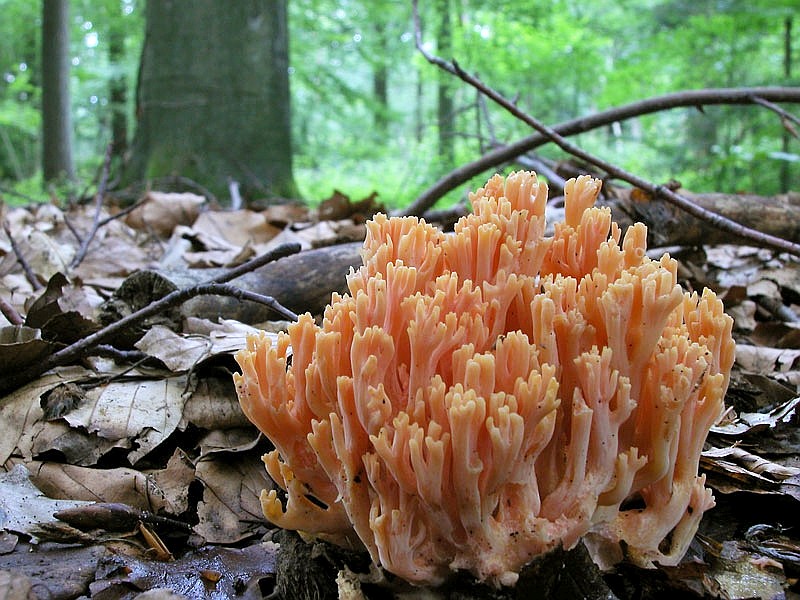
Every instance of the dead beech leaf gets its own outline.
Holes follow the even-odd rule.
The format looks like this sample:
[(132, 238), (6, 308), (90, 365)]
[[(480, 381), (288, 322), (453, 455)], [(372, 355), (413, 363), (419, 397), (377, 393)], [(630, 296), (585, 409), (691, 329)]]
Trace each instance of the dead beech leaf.
[(143, 200), (142, 204), (125, 217), (125, 223), (134, 229), (155, 233), (164, 238), (169, 237), (176, 225), (191, 225), (199, 214), (201, 206), (205, 201), (205, 197), (190, 193), (172, 193), (149, 191)]
[(0, 327), (0, 373), (15, 373), (42, 359), (58, 349), (59, 345), (43, 340), (41, 330), (23, 325), (13, 325), (5, 327)]
[[(69, 244), (62, 244), (52, 237), (40, 231), (29, 229), (18, 233), (14, 231), (15, 240), (23, 257), (25, 258), (34, 274), (43, 281), (47, 281), (58, 272), (68, 272), (69, 265), (75, 254), (75, 247)], [(15, 253), (5, 255), (0, 260), (0, 274), (7, 274), (17, 267), (17, 259)]]
[(110, 440), (88, 432), (81, 428), (73, 428), (66, 422), (62, 420), (39, 420), (30, 426), (18, 443), (19, 453), (23, 459), (29, 460), (49, 451), (57, 451), (61, 453), (66, 461), (72, 464), (80, 466), (94, 466), (109, 452), (116, 448), (129, 449), (133, 446), (130, 439), (122, 439)]
[(717, 434), (731, 436), (741, 436), (776, 427), (779, 422), (789, 422), (800, 400), (800, 397), (796, 397), (765, 413), (741, 413), (732, 420), (724, 421), (711, 427), (710, 432)]
[(249, 420), (245, 417), (239, 404), (234, 385), (229, 373), (225, 373), (222, 377), (205, 377), (199, 380), (196, 387), (191, 396), (186, 402), (179, 427), (182, 431), (190, 424), (202, 429), (210, 430), (217, 429), (226, 429), (251, 425)]
[(31, 481), (44, 493), (53, 498), (73, 499), (93, 502), (114, 503), (124, 504), (152, 512), (164, 510), (173, 512), (164, 492), (153, 478), (144, 473), (130, 468), (100, 469), (50, 462), (32, 461), (24, 464), (30, 472)]
[(72, 275), (83, 281), (84, 285), (103, 286), (107, 289), (115, 290), (123, 279), (139, 269), (143, 269), (149, 266), (150, 257), (147, 251), (138, 242), (133, 230), (121, 223), (114, 221), (103, 227), (90, 245), (88, 253), (79, 266), (72, 270)]
[(161, 469), (148, 471), (147, 476), (161, 492), (166, 502), (165, 510), (174, 515), (181, 515), (189, 509), (189, 486), (195, 479), (195, 466), (186, 454), (180, 448), (176, 448), (169, 460), (165, 468)]
[(16, 573), (9, 570), (0, 570), (0, 600), (30, 600), (36, 597), (32, 590), (32, 584), (29, 578), (22, 573), (16, 572)]
[[(9, 305), (13, 307), (18, 313), (24, 315), (25, 311), (25, 303), (34, 293), (33, 287), (22, 272), (16, 272), (0, 276), (0, 293)], [(7, 325), (11, 325), (4, 314), (0, 313), (0, 324)]]
[(702, 452), (702, 456), (706, 458), (721, 459), (725, 459), (740, 465), (750, 471), (759, 475), (767, 476), (777, 481), (783, 480), (800, 475), (800, 468), (786, 466), (767, 460), (736, 445), (727, 447), (710, 449)]
[(797, 384), (800, 377), (800, 349), (776, 348), (743, 344), (737, 344), (736, 351), (736, 362), (744, 371), (766, 375)]
[(268, 242), (280, 232), (279, 228), (268, 223), (264, 214), (255, 212), (251, 210), (244, 209), (233, 211), (207, 211), (200, 214), (192, 227), (193, 231), (223, 239), (232, 246), (242, 247), (252, 244), (260, 244)]
[(0, 528), (17, 533), (24, 533), (33, 536), (35, 529), (38, 524), (57, 521), (52, 513), (62, 510), (79, 506), (86, 503), (82, 501), (68, 500), (55, 500), (47, 497), (31, 483), (27, 469), (21, 465), (16, 465), (12, 470), (6, 473), (0, 473)]
[[(43, 337), (49, 341), (55, 341), (68, 344), (78, 340), (96, 331), (99, 327), (94, 321), (75, 310), (70, 310), (67, 306), (71, 303), (80, 303), (77, 296), (74, 292), (70, 294), (72, 289), (66, 277), (60, 272), (51, 277), (44, 292), (30, 304), (25, 321), (27, 326), (41, 329)], [(92, 312), (92, 308), (86, 306), (87, 314)], [(72, 297), (72, 302), (67, 301), (68, 295)]]
[(224, 459), (218, 455), (211, 459), (197, 461), (196, 470), (197, 478), (204, 484), (203, 499), (198, 505), (199, 522), (195, 527), (195, 531), (210, 543), (234, 543), (252, 535), (265, 524), (260, 501), (261, 490), (274, 487), (267, 475), (262, 462), (253, 454), (236, 455), (236, 460)]
[(128, 454), (129, 461), (134, 464), (164, 441), (176, 428), (181, 419), (187, 388), (187, 379), (184, 375), (160, 380), (136, 380), (116, 381), (86, 392), (87, 402), (63, 417), (72, 427), (81, 427), (108, 440), (134, 440), (139, 447)]
[[(260, 329), (232, 320), (223, 320), (219, 323), (189, 317), (185, 333), (179, 334), (167, 327), (159, 325), (153, 325), (135, 345), (137, 349), (160, 360), (173, 372), (183, 372), (191, 369), (201, 362), (219, 354), (233, 353), (246, 346), (247, 336), (261, 332)], [(266, 335), (276, 341), (277, 333), (266, 332)]]
[(200, 451), (200, 457), (203, 458), (218, 453), (231, 454), (245, 452), (253, 449), (260, 440), (260, 435), (257, 429), (251, 426), (227, 429), (218, 429), (211, 431), (202, 438), (198, 444)]
[(273, 344), (277, 342), (278, 332), (286, 329), (287, 322), (277, 322), (274, 331), (266, 327), (273, 323), (266, 323), (264, 328), (255, 327), (230, 319), (221, 319), (216, 323), (209, 320), (190, 317), (186, 322), (185, 332), (209, 336), (211, 343), (210, 355), (213, 356), (224, 353), (234, 353), (246, 346), (247, 337), (262, 332), (272, 340)]
[(4, 464), (19, 446), (30, 446), (32, 442), (31, 435), (31, 429), (43, 416), (43, 412), (40, 402), (41, 395), (59, 385), (80, 379), (91, 372), (81, 367), (69, 367), (56, 369), (0, 399), (0, 464)]
[(310, 220), (309, 209), (307, 206), (293, 203), (286, 203), (284, 204), (272, 204), (266, 207), (262, 212), (267, 222), (281, 229), (294, 222)]
[(183, 237), (191, 241), (191, 247), (193, 251), (183, 251), (182, 259), (192, 268), (204, 268), (240, 264), (255, 254), (250, 241), (245, 241), (242, 245), (231, 243), (224, 237), (191, 229), (183, 234)]
[(136, 348), (149, 355), (159, 359), (173, 372), (182, 372), (190, 370), (199, 362), (209, 356), (211, 343), (209, 339), (201, 336), (191, 336), (181, 335), (162, 325), (155, 325), (135, 344)]

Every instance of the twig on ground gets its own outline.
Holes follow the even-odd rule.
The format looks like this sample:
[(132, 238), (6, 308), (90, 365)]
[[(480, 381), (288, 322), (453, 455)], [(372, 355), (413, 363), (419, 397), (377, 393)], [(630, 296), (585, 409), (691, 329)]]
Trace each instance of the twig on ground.
[(456, 76), (466, 83), (479, 90), (511, 114), (551, 140), (564, 151), (602, 169), (614, 177), (627, 182), (654, 196), (661, 197), (695, 217), (706, 221), (720, 229), (749, 240), (759, 245), (785, 251), (800, 256), (800, 245), (743, 226), (718, 214), (706, 210), (663, 185), (655, 184), (585, 151), (565, 138), (552, 128), (545, 125), (522, 110), (495, 90), (487, 86), (461, 68), (456, 61), (446, 61), (432, 54), (425, 49), (422, 43), (417, 4), (417, 0), (413, 0), (416, 45), (418, 49), (427, 61)]
[(146, 353), (136, 350), (123, 350), (107, 344), (99, 344), (92, 349), (97, 355), (119, 361), (131, 362), (142, 361), (150, 357)]
[(302, 249), (299, 243), (286, 243), (278, 246), (271, 251), (259, 256), (255, 257), (240, 265), (226, 271), (220, 275), (205, 282), (200, 285), (209, 284), (217, 284), (226, 283), (278, 259), (297, 253)]
[(243, 301), (251, 301), (266, 305), (283, 318), (289, 320), (297, 320), (298, 316), (278, 302), (275, 298), (238, 288), (225, 282), (270, 262), (297, 252), (299, 248), (299, 244), (284, 244), (267, 253), (252, 260), (211, 281), (194, 286), (173, 291), (158, 300), (86, 337), (54, 353), (17, 373), (0, 379), (0, 394), (6, 393), (36, 378), (48, 370), (80, 359), (89, 350), (103, 343), (118, 332), (143, 320), (180, 304), (193, 297), (203, 295), (219, 295), (233, 297)]
[(70, 268), (76, 268), (84, 259), (89, 246), (95, 237), (101, 225), (100, 215), (102, 210), (103, 202), (108, 181), (112, 151), (112, 144), (108, 144), (106, 150), (99, 183), (95, 197), (95, 212), (92, 229), (89, 233), (82, 241), (78, 251), (70, 264)]
[(15, 308), (8, 303), (4, 298), (0, 296), (0, 311), (5, 317), (12, 325), (24, 325), (24, 320)]
[(127, 207), (114, 214), (104, 218), (99, 223), (99, 227), (104, 226), (112, 221), (117, 220), (124, 217), (138, 208), (145, 203), (147, 197), (144, 197)]
[(75, 238), (79, 245), (83, 243), (83, 238), (80, 233), (74, 225), (65, 210), (63, 214), (64, 223)]
[(4, 219), (3, 224), (3, 228), (5, 233), (9, 240), (12, 249), (23, 271), (27, 280), (31, 285), (35, 291), (41, 290), (45, 287), (39, 280), (32, 268), (24, 256), (13, 235), (7, 222)]

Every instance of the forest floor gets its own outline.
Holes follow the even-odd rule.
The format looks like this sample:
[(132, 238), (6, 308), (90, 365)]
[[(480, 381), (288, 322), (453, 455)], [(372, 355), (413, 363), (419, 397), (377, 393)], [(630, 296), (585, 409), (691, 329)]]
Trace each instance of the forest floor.
[[(272, 532), (262, 516), (259, 493), (272, 485), (259, 458), (270, 446), (242, 414), (230, 376), (237, 367), (232, 357), (256, 326), (275, 332), (287, 326), (266, 308), (248, 312), (242, 302), (207, 301), (172, 305), (71, 355), (71, 346), (189, 282), (223, 281), (226, 270), (289, 242), (300, 244), (301, 254), (335, 248), (349, 249), (322, 268), (329, 273), (296, 272), (294, 280), (310, 280), (317, 289), (284, 290), (282, 298), (255, 283), (250, 291), (272, 295), (297, 312), (320, 313), (320, 300), (344, 285), (344, 273), (354, 260), (374, 198), (358, 205), (336, 196), (315, 211), (289, 204), (260, 210), (209, 210), (197, 196), (150, 193), (146, 201), (119, 219), (106, 206), (86, 204), (63, 209), (52, 204), (2, 210), (6, 229), (0, 236), (0, 385), (7, 387), (0, 408), (0, 598), (132, 598), (155, 589), (191, 598), (260, 598), (274, 592), (285, 597), (337, 597), (336, 571), (349, 574), (351, 593), (382, 599), (393, 585), (396, 597), (488, 598), (501, 597), (550, 597), (633, 598), (799, 598), (800, 554), (800, 440), (797, 433), (800, 372), (800, 261), (786, 254), (745, 246), (672, 247), (669, 251), (680, 260), (682, 284), (691, 289), (713, 288), (735, 320), (737, 359), (726, 401), (730, 410), (709, 436), (701, 467), (716, 498), (685, 560), (677, 567), (644, 570), (625, 564), (603, 574), (586, 564), (581, 551), (555, 553), (555, 562), (539, 564), (520, 590), (495, 591), (465, 580), (439, 592), (403, 589), (385, 576), (358, 577), (364, 557), (343, 556), (336, 549), (307, 546), (285, 532)], [(64, 358), (48, 363), (57, 351)]]

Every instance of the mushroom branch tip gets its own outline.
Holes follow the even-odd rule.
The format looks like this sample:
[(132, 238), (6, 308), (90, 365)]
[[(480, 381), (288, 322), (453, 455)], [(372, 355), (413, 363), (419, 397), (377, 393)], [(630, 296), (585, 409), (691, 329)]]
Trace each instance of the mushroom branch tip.
[(569, 181), (565, 188), (565, 219), (545, 238), (546, 184), (530, 171), (495, 176), (470, 196), (473, 210), (448, 235), (415, 217), (391, 218), (378, 213), (367, 225), (361, 267), (347, 275), (349, 294), (334, 294), (319, 325), (307, 313), (273, 344), (267, 336), (253, 336), (236, 357), (242, 372), (234, 376), (242, 409), (276, 448), (263, 458), (270, 477), (286, 492), (284, 504), (275, 492), (262, 494), (264, 513), (272, 523), (344, 545), (363, 544), (376, 564), (417, 585), (439, 585), (459, 569), (498, 586), (514, 584), (524, 564), (558, 546), (571, 547), (584, 537), (605, 562), (625, 557), (644, 565), (677, 563), (686, 551), (703, 513), (715, 503), (697, 467), (707, 432), (721, 414), (734, 356), (732, 321), (713, 292), (687, 293), (677, 284), (677, 263), (667, 255), (656, 261), (646, 257), (646, 228), (641, 222), (621, 232), (607, 208), (594, 206), (602, 183), (586, 175)]

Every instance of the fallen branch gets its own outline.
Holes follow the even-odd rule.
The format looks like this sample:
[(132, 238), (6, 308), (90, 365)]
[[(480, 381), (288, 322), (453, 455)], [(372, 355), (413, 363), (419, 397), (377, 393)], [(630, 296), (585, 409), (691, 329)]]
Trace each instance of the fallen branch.
[(706, 220), (716, 227), (736, 236), (745, 238), (759, 245), (781, 250), (800, 256), (800, 245), (753, 230), (719, 215), (706, 210), (663, 185), (655, 184), (587, 152), (570, 142), (556, 131), (529, 115), (503, 96), (463, 70), (455, 61), (446, 61), (428, 52), (423, 46), (416, 0), (413, 1), (415, 28), (415, 36), (417, 47), (428, 62), (458, 77), (466, 83), (479, 90), (511, 114), (548, 138), (566, 152), (602, 169), (615, 178), (625, 181), (656, 197), (661, 197), (695, 217)]
[[(700, 107), (707, 105), (745, 105), (762, 104), (758, 99), (766, 101), (800, 103), (800, 88), (778, 87), (757, 87), (753, 88), (721, 88), (683, 91), (654, 97), (560, 123), (551, 128), (561, 136), (572, 136), (633, 118), (675, 108)], [(403, 215), (419, 215), (425, 212), (446, 194), (478, 175), (510, 161), (551, 141), (548, 137), (537, 132), (512, 143), (495, 148), (474, 161), (451, 171), (418, 196), (416, 200), (403, 211)]]
[[(297, 315), (284, 307), (273, 297), (242, 289), (232, 285), (212, 280), (195, 286), (176, 290), (84, 338), (46, 357), (37, 363), (29, 366), (19, 372), (0, 379), (0, 395), (7, 393), (31, 381), (49, 370), (81, 359), (87, 351), (106, 341), (119, 332), (151, 316), (162, 313), (194, 297), (205, 295), (226, 296), (234, 298), (238, 301), (248, 301), (263, 304), (284, 319), (297, 320)], [(243, 274), (248, 268), (253, 269), (266, 263), (296, 252), (300, 246), (296, 244), (285, 244), (234, 269), (238, 273)], [(227, 279), (223, 275), (220, 280)]]

